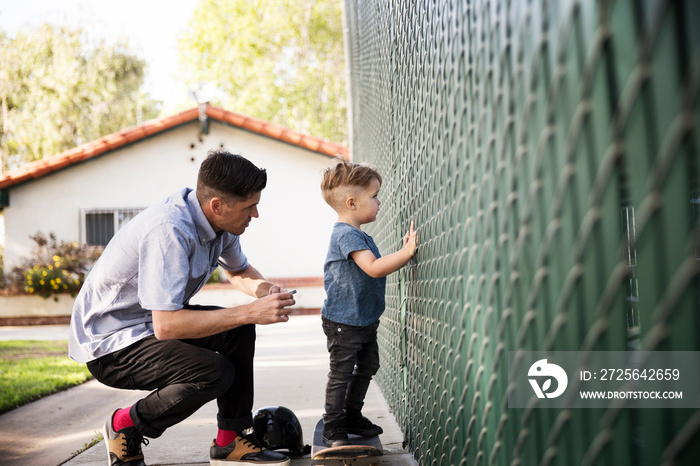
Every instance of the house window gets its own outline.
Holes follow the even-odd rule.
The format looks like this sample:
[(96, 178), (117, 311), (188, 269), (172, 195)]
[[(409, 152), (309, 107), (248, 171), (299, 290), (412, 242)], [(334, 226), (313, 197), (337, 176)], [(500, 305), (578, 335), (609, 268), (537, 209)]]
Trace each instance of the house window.
[(84, 235), (83, 242), (89, 245), (106, 246), (116, 232), (120, 229), (134, 217), (144, 209), (92, 209), (83, 211), (83, 229)]

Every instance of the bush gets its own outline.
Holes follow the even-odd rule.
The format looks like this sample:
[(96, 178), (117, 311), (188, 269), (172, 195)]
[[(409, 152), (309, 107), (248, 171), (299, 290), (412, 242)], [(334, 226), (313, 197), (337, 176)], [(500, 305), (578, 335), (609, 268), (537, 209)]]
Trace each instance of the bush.
[(46, 298), (62, 293), (69, 293), (74, 297), (82, 285), (85, 277), (94, 263), (102, 253), (103, 247), (81, 245), (58, 240), (53, 232), (47, 236), (37, 231), (31, 238), (36, 244), (31, 256), (22, 260), (19, 266), (14, 267), (8, 278), (8, 289), (16, 294), (25, 293), (37, 295)]
[(221, 268), (219, 266), (213, 273), (210, 277), (207, 282), (207, 284), (218, 284), (224, 282), (226, 282), (224, 275)]

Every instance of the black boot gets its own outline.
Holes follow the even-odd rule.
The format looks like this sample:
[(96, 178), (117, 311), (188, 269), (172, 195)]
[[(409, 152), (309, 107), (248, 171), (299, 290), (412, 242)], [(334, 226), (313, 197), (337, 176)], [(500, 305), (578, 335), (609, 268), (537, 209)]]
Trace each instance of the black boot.
[(347, 431), (348, 433), (365, 437), (375, 436), (383, 433), (383, 429), (379, 426), (374, 424), (367, 418), (363, 416), (359, 410), (347, 410), (346, 413)]

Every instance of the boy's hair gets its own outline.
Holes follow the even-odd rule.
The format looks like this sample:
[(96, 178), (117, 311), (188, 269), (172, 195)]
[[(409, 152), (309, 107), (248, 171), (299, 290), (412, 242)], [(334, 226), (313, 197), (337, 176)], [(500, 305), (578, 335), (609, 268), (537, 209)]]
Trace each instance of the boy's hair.
[(322, 178), (321, 187), (323, 198), (330, 206), (336, 210), (345, 202), (344, 194), (346, 194), (337, 188), (350, 187), (359, 187), (364, 188), (368, 186), (373, 178), (377, 178), (381, 187), (382, 182), (382, 178), (379, 172), (375, 167), (368, 164), (359, 164), (342, 160), (333, 167), (329, 167), (322, 172)]
[(200, 167), (197, 184), (197, 197), (200, 203), (205, 203), (214, 197), (218, 197), (228, 204), (246, 199), (251, 195), (261, 191), (265, 188), (267, 179), (266, 170), (259, 168), (240, 155), (232, 154), (224, 149), (210, 151)]

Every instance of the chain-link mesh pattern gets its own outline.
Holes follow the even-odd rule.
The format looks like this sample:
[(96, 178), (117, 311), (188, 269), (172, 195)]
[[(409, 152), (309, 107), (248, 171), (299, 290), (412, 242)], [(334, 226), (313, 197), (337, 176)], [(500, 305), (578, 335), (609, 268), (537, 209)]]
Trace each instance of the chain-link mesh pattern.
[(384, 254), (395, 251), (412, 219), (419, 228), (419, 251), (413, 263), (387, 279), (387, 308), (379, 331), (383, 366), (377, 378), (417, 458), (425, 465), (696, 464), (700, 455), (700, 410), (507, 409), (509, 350), (624, 350), (638, 344), (645, 350), (700, 350), (699, 212), (700, 2), (689, 0), (562, 0), (424, 1), (346, 0), (346, 18), (352, 92), (352, 143), (354, 160), (375, 163), (384, 177), (380, 218), (368, 228)]

